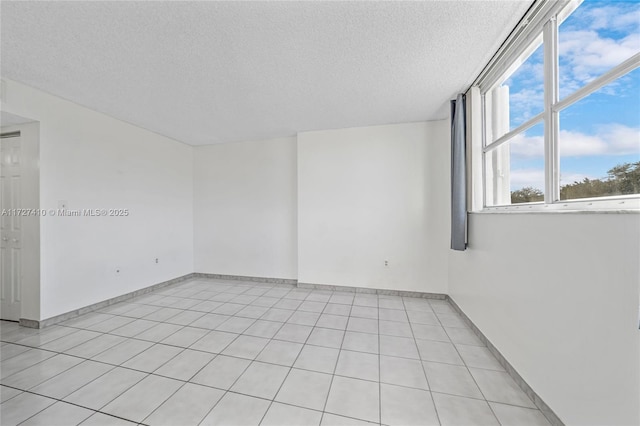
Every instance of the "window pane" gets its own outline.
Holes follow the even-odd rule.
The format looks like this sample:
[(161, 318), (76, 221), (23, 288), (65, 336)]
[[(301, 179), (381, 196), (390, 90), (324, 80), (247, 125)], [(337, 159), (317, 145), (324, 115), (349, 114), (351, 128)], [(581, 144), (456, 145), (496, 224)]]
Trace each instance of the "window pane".
[(508, 72), (503, 82), (489, 93), (487, 107), (491, 112), (490, 141), (494, 141), (509, 131), (519, 126), (543, 111), (544, 92), (543, 75), (543, 46), (539, 39), (531, 48), (532, 52), (523, 56), (523, 62), (512, 67), (513, 71)]
[(559, 51), (560, 97), (563, 98), (597, 77), (616, 66), (640, 51), (640, 2), (634, 1), (615, 1), (589, 0), (582, 3), (559, 27)]
[(559, 141), (561, 200), (640, 193), (640, 69), (636, 69), (560, 112), (560, 126)]
[(508, 142), (486, 154), (486, 202), (487, 206), (503, 205), (544, 201), (544, 141), (543, 137), (544, 127), (542, 122), (515, 136)]

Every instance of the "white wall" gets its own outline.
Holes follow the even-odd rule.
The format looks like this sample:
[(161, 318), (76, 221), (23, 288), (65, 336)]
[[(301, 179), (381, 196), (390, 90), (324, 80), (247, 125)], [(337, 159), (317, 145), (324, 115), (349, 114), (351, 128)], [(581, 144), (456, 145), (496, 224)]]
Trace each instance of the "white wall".
[[(448, 122), (438, 121), (299, 133), (298, 138), (298, 277), (300, 282), (387, 289), (445, 293), (447, 289), (447, 249), (449, 242), (449, 155)], [(384, 266), (384, 260), (389, 260), (389, 267)]]
[(638, 321), (640, 238), (640, 217), (636, 214), (472, 214), (470, 221), (470, 247), (465, 253), (450, 252), (449, 294), (461, 308), (562, 420), (567, 425), (639, 425), (640, 375), (640, 359)]
[(222, 144), (194, 148), (195, 179), (194, 184), (195, 272), (276, 278), (297, 279), (296, 238), (296, 138), (292, 137), (250, 142)]
[(6, 98), (1, 108), (11, 113), (40, 121), (40, 209), (57, 209), (64, 199), (69, 209), (126, 208), (131, 212), (129, 217), (42, 217), (41, 222), (41, 263), (40, 318), (29, 319), (43, 319), (193, 272), (193, 160), (191, 147), (12, 81), (6, 80)]

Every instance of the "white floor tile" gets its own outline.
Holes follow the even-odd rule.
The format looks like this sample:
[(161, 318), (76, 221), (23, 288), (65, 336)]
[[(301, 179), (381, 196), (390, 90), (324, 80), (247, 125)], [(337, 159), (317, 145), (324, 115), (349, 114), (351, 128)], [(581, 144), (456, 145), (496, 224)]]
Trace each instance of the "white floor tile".
[(461, 396), (483, 399), (483, 396), (470, 373), (464, 366), (460, 366), (440, 363), (428, 362), (423, 363), (431, 391), (439, 392)]
[(66, 354), (72, 355), (84, 358), (91, 358), (125, 341), (127, 338), (107, 334), (103, 334), (88, 342), (79, 345), (66, 351)]
[(378, 334), (378, 321), (376, 320), (361, 318), (350, 317), (348, 321), (347, 330), (348, 331), (360, 332)]
[(110, 365), (87, 360), (56, 376), (44, 382), (32, 389), (33, 392), (46, 396), (58, 399), (62, 399), (116, 367)]
[(132, 387), (101, 409), (105, 413), (119, 416), (129, 420), (141, 422), (168, 398), (183, 385), (183, 382), (154, 375), (150, 375)]
[(342, 349), (379, 354), (379, 336), (373, 334), (348, 331), (344, 335), (344, 340), (342, 344)]
[(91, 416), (80, 424), (83, 426), (133, 426), (137, 423), (127, 421), (120, 418), (96, 412), (96, 413)]
[(235, 392), (267, 399), (272, 400), (275, 396), (286, 377), (289, 372), (290, 368), (282, 366), (258, 362), (253, 362), (244, 372), (235, 383), (230, 390)]
[(323, 410), (329, 390), (332, 376), (327, 374), (303, 370), (292, 369), (275, 398), (276, 401), (307, 408), (318, 410)]
[(311, 332), (313, 328), (309, 326), (300, 325), (294, 324), (284, 324), (282, 328), (279, 331), (274, 337), (274, 339), (287, 341), (301, 343), (305, 343)]
[(322, 417), (321, 426), (364, 426), (377, 425), (380, 423), (369, 422), (365, 421), (342, 416), (340, 416), (325, 412)]
[(487, 401), (498, 402), (532, 408), (537, 408), (529, 398), (518, 386), (512, 378), (505, 372), (495, 371), (482, 369), (470, 368), (470, 371)]
[(279, 330), (283, 324), (279, 322), (262, 320), (257, 320), (243, 333), (250, 336), (268, 338), (272, 338)]
[(323, 328), (315, 327), (312, 331), (307, 341), (308, 344), (319, 346), (334, 348), (340, 348), (342, 344), (345, 332), (341, 330)]
[(16, 396), (22, 393), (23, 391), (17, 389), (11, 388), (4, 386), (0, 386), (0, 403), (3, 403)]
[(222, 355), (218, 355), (196, 375), (191, 379), (191, 382), (223, 389), (228, 390), (241, 375), (251, 362), (249, 360), (226, 356)]
[(339, 350), (335, 348), (328, 348), (319, 346), (305, 345), (299, 355), (294, 365), (296, 368), (316, 371), (326, 373), (333, 374), (336, 364), (338, 358)]
[(270, 407), (260, 425), (263, 426), (319, 426), (322, 414), (321, 412), (274, 402)]
[(57, 402), (22, 423), (21, 426), (41, 426), (64, 425), (77, 425), (88, 418), (95, 413), (94, 411), (63, 402)]
[(183, 328), (183, 326), (174, 324), (164, 323), (160, 323), (152, 327), (135, 336), (136, 339), (145, 340), (155, 342), (159, 342), (173, 334)]
[(336, 375), (362, 379), (364, 380), (379, 381), (379, 356), (375, 354), (342, 350), (339, 357), (335, 372)]
[(418, 351), (416, 347), (415, 339), (393, 336), (380, 335), (380, 353), (383, 355), (401, 357), (419, 359)]
[(3, 379), (2, 384), (25, 390), (29, 389), (75, 366), (83, 361), (81, 358), (73, 357), (62, 354), (52, 357)]
[(13, 426), (18, 424), (35, 415), (41, 411), (54, 404), (56, 400), (29, 393), (23, 393), (5, 402), (0, 405), (0, 423), (4, 426)]
[(499, 424), (486, 401), (456, 396), (437, 393), (432, 393), (433, 397), (440, 421), (443, 426), (473, 425), (482, 426), (498, 426)]
[(88, 408), (99, 410), (111, 401), (121, 395), (121, 394), (147, 376), (147, 374), (118, 367), (117, 367), (91, 382), (64, 398), (63, 400)]
[(504, 369), (490, 351), (485, 347), (474, 346), (459, 344), (457, 344), (456, 347), (465, 364), (469, 367), (482, 368), (500, 371), (504, 371)]
[(413, 324), (412, 327), (415, 338), (418, 339), (433, 340), (437, 341), (450, 342), (449, 336), (448, 336), (443, 327), (439, 326), (420, 324)]
[(232, 342), (222, 353), (222, 354), (230, 356), (241, 357), (239, 358), (255, 359), (264, 348), (269, 341), (268, 339), (258, 337), (241, 335)]
[(392, 321), (380, 320), (379, 323), (379, 335), (385, 335), (403, 337), (413, 338), (413, 335), (411, 327), (409, 323)]
[(238, 334), (219, 331), (214, 330), (209, 332), (190, 346), (190, 349), (198, 350), (213, 353), (220, 353), (239, 336)]
[(275, 340), (271, 340), (265, 347), (255, 360), (286, 366), (291, 366), (297, 358), (304, 344), (291, 342)]
[(160, 344), (157, 344), (144, 351), (122, 364), (122, 367), (130, 368), (132, 369), (151, 373), (179, 354), (183, 349), (178, 347)]
[(418, 360), (385, 356), (380, 356), (380, 381), (384, 383), (416, 388), (427, 390), (429, 389), (426, 377), (423, 368), (422, 363)]
[(126, 339), (121, 343), (116, 345), (100, 353), (92, 358), (93, 360), (115, 365), (119, 365), (123, 363), (152, 346), (154, 346), (152, 342), (143, 341), (131, 339)]
[(467, 328), (451, 327), (444, 327), (450, 339), (453, 343), (460, 344), (479, 346), (485, 346), (478, 337), (477, 337), (473, 331)]
[(215, 357), (215, 355), (209, 353), (187, 349), (186, 349), (160, 367), (154, 371), (154, 374), (180, 380), (188, 381)]
[(0, 363), (0, 378), (4, 380), (6, 378), (39, 363), (56, 355), (55, 353), (41, 350), (39, 349), (31, 349), (18, 355), (6, 360), (2, 360)]
[[(447, 301), (396, 296), (303, 289), (293, 286), (258, 283), (252, 281), (196, 279), (163, 288), (40, 331), (1, 321), (0, 368), (2, 383), (17, 385), (72, 404), (61, 402), (2, 386), (2, 425), (28, 420), (25, 424), (50, 424), (64, 417), (65, 424), (106, 425), (134, 424), (125, 419), (148, 424), (186, 424), (299, 425), (430, 424), (437, 424), (438, 418), (445, 425), (501, 424), (548, 425), (546, 420)], [(52, 350), (46, 351), (12, 343), (16, 342)], [(92, 410), (107, 410), (112, 416)]]
[(328, 303), (322, 312), (325, 314), (340, 315), (345, 316), (349, 316), (350, 312), (352, 308), (350, 305), (345, 305)]
[(188, 326), (183, 328), (169, 336), (161, 341), (163, 344), (176, 346), (186, 348), (192, 345), (209, 332), (205, 329), (192, 327)]
[(258, 426), (264, 415), (269, 407), (270, 402), (266, 400), (238, 394), (232, 393), (227, 393), (204, 419), (200, 424), (202, 426), (212, 425), (245, 426)]
[(44, 349), (56, 352), (64, 352), (74, 347), (91, 340), (102, 335), (99, 333), (87, 330), (79, 330), (74, 333), (65, 336), (47, 343), (41, 346), (41, 349)]
[(153, 426), (196, 425), (200, 423), (209, 412), (222, 397), (225, 391), (204, 386), (187, 383), (176, 392), (151, 414), (145, 419), (143, 423)]
[(326, 407), (327, 412), (348, 417), (376, 422), (380, 422), (380, 409), (379, 384), (373, 382), (337, 376), (335, 376), (332, 383)]
[(395, 425), (402, 426), (418, 426), (439, 425), (437, 414), (429, 391), (415, 389), (385, 384), (380, 384), (381, 423), (391, 426)]
[(212, 313), (207, 313), (196, 320), (189, 325), (191, 327), (205, 328), (206, 329), (213, 330), (220, 325), (231, 318), (227, 315)]
[(419, 351), (420, 357), (423, 361), (429, 361), (460, 365), (464, 365), (464, 364), (455, 347), (452, 343), (435, 341), (430, 340), (416, 339), (416, 343)]
[(491, 402), (490, 405), (501, 424), (505, 426), (549, 426), (550, 424), (544, 416), (539, 410), (495, 403)]

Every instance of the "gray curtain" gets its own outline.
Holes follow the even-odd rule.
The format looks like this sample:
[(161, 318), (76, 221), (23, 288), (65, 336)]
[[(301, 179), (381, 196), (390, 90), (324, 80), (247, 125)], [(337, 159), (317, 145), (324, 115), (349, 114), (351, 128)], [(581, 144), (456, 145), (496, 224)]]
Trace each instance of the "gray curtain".
[(467, 243), (466, 239), (467, 233), (466, 178), (466, 130), (465, 107), (465, 96), (462, 94), (458, 94), (456, 100), (451, 101), (451, 197), (451, 249), (461, 251), (465, 251)]

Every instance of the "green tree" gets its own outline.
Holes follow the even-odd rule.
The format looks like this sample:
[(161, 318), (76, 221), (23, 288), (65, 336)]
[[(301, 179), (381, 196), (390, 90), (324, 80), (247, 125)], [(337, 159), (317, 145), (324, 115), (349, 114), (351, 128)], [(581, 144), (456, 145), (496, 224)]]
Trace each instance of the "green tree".
[[(598, 179), (593, 179), (585, 178), (579, 182), (578, 181), (561, 186), (560, 191), (560, 198), (564, 200), (608, 196), (631, 194), (640, 194), (640, 161), (636, 162), (619, 164), (608, 170), (606, 178)], [(543, 200), (543, 192), (536, 188), (527, 187), (511, 192), (511, 200), (512, 204), (534, 202)]]
[(640, 161), (633, 163), (626, 163), (618, 165), (608, 171), (609, 180), (613, 183), (615, 187), (614, 190), (620, 194), (631, 194), (640, 193)]
[(544, 195), (542, 191), (536, 188), (530, 187), (524, 187), (524, 188), (511, 192), (511, 204), (522, 203), (535, 202), (539, 201), (543, 201)]

